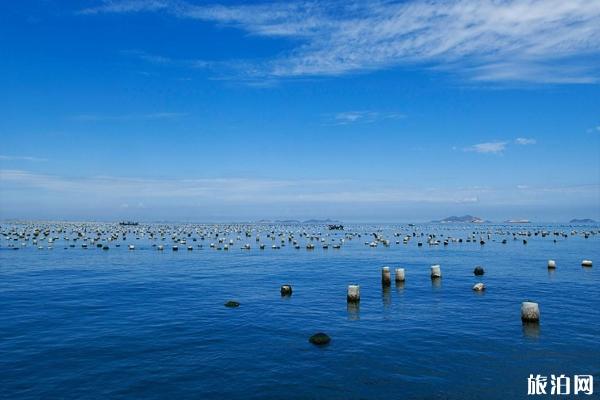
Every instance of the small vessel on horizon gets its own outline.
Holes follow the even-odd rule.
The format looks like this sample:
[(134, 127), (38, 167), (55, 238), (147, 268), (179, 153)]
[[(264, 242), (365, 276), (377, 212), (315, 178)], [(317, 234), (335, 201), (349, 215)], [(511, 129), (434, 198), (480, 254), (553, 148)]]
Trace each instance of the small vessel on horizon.
[(122, 221), (118, 223), (120, 224), (118, 225), (123, 226), (135, 226), (139, 225), (139, 222), (131, 221)]

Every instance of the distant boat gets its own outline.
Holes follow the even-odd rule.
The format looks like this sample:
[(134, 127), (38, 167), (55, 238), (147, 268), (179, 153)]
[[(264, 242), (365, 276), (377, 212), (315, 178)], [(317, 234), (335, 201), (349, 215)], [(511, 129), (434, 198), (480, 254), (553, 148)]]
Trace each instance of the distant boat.
[(135, 226), (139, 225), (139, 222), (129, 221), (123, 221), (119, 222), (119, 225), (124, 226)]
[(518, 219), (516, 220), (509, 220), (505, 221), (505, 223), (516, 224), (527, 224), (531, 222), (530, 220), (524, 219)]
[(339, 224), (329, 224), (328, 227), (329, 230), (342, 230), (344, 229), (343, 225)]

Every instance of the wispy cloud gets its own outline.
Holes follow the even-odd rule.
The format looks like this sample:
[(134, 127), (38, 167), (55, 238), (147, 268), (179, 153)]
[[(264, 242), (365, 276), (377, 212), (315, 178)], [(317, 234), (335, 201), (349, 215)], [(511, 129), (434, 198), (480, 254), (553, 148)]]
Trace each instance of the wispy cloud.
[(185, 67), (190, 68), (209, 68), (213, 67), (215, 68), (219, 67), (222, 68), (228, 64), (225, 62), (217, 62), (199, 59), (176, 59), (174, 58), (152, 53), (137, 49), (125, 50), (121, 52), (124, 55), (134, 57), (140, 60), (156, 65)]
[(19, 161), (40, 162), (44, 162), (48, 160), (44, 158), (35, 157), (31, 156), (18, 156), (4, 155), (0, 155), (0, 161)]
[(524, 138), (520, 137), (516, 139), (515, 138), (515, 143), (519, 145), (532, 145), (537, 143), (537, 141), (535, 139), (531, 138)]
[(388, 120), (396, 120), (400, 119), (405, 118), (405, 114), (394, 112), (363, 111), (347, 111), (338, 113), (333, 116), (333, 123), (339, 125), (343, 125), (355, 123), (371, 123), (379, 121)]
[(158, 113), (136, 114), (106, 115), (107, 114), (80, 114), (69, 117), (72, 120), (85, 122), (108, 121), (121, 121), (152, 120), (175, 119), (187, 116), (187, 113), (173, 112), (156, 112)]
[(493, 142), (489, 142), (476, 144), (468, 147), (463, 150), (468, 151), (486, 154), (499, 154), (503, 152), (506, 148), (507, 142), (503, 141), (497, 141)]
[(149, 200), (165, 199), (172, 205), (182, 202), (191, 202), (195, 204), (220, 202), (269, 204), (282, 203), (411, 203), (415, 202), (460, 204), (477, 202), (481, 193), (480, 189), (466, 188), (449, 189), (439, 188), (401, 188), (375, 182), (365, 183), (348, 180), (322, 179), (318, 180), (288, 180), (236, 178), (183, 179), (185, 178), (156, 179), (102, 176), (72, 177), (36, 173), (22, 170), (0, 170), (0, 186), (3, 190), (12, 189), (20, 190), (28, 188), (53, 193), (59, 193), (65, 196), (78, 195), (93, 196), (116, 202), (120, 205)]
[(235, 5), (197, 5), (178, 0), (124, 1), (107, 0), (94, 7), (82, 10), (81, 14), (164, 12), (179, 18), (193, 19), (237, 28), (259, 36), (293, 38), (292, 49), (261, 65), (252, 67), (247, 73), (278, 77), (336, 75), (401, 66), (423, 65), (429, 68), (451, 70), (477, 81), (511, 81), (573, 83), (599, 82), (600, 72), (597, 61), (600, 54), (600, 2), (585, 0), (512, 0), (502, 1), (442, 0), (396, 2), (380, 0), (361, 2), (281, 2)]
[(589, 201), (596, 199), (600, 196), (600, 187), (596, 184), (572, 186), (542, 187), (521, 186), (503, 187), (456, 187), (452, 188), (438, 187), (403, 187), (385, 182), (375, 182), (363, 183), (350, 180), (291, 180), (244, 178), (212, 178), (192, 179), (188, 178), (156, 179), (106, 176), (72, 177), (37, 173), (21, 170), (0, 170), (0, 190), (11, 197), (22, 196), (31, 197), (29, 190), (34, 190), (37, 196), (50, 194), (64, 205), (80, 206), (91, 198), (116, 208), (138, 208), (161, 204), (172, 208), (182, 204), (197, 207), (205, 205), (277, 205), (314, 205), (318, 204), (391, 206), (408, 205), (416, 203), (441, 204), (534, 204), (548, 201), (548, 193), (553, 193), (552, 201)]
[(84, 9), (79, 11), (80, 14), (93, 14), (109, 12), (116, 13), (151, 11), (160, 11), (158, 10), (166, 9), (175, 3), (170, 1), (152, 0), (128, 0), (124, 1), (112, 0), (104, 0), (100, 6)]

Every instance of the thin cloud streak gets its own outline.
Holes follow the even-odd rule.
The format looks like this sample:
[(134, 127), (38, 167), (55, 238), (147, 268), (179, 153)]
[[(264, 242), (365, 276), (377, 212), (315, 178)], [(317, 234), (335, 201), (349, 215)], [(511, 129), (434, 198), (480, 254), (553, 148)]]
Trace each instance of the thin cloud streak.
[(395, 112), (362, 111), (347, 111), (338, 113), (333, 116), (333, 125), (344, 125), (356, 123), (372, 123), (387, 120), (398, 120), (407, 117), (403, 114)]
[(30, 156), (16, 156), (4, 155), (0, 155), (0, 161), (18, 161), (39, 162), (45, 162), (49, 160), (42, 158)]
[(129, 121), (160, 120), (165, 120), (176, 119), (187, 116), (187, 113), (173, 112), (156, 112), (158, 113), (136, 114), (110, 115), (96, 114), (80, 114), (69, 117), (69, 119), (76, 121), (85, 122), (118, 121)]
[(108, 13), (163, 12), (179, 18), (193, 19), (236, 28), (258, 36), (291, 38), (293, 48), (266, 63), (247, 69), (247, 75), (262, 75), (266, 77), (331, 76), (403, 66), (424, 65), (428, 68), (453, 71), (475, 81), (518, 81), (544, 83), (597, 83), (600, 76), (597, 59), (600, 54), (600, 2), (583, 0), (551, 0), (473, 1), (469, 0), (392, 2), (386, 1), (320, 3), (309, 1), (294, 3), (275, 2), (250, 5), (196, 5), (177, 0), (126, 1), (107, 1), (79, 12), (88, 15)]
[(481, 153), (484, 154), (501, 154), (506, 148), (507, 142), (503, 141), (498, 141), (494, 142), (489, 142), (476, 144), (471, 146), (464, 149), (464, 151)]
[(230, 178), (196, 179), (175, 178), (171, 179), (152, 179), (103, 176), (81, 177), (68, 177), (17, 170), (0, 170), (0, 190), (4, 193), (22, 193), (27, 190), (32, 190), (39, 195), (49, 194), (58, 195), (64, 203), (77, 202), (77, 199), (92, 197), (107, 203), (121, 204), (162, 203), (174, 207), (180, 204), (199, 206), (211, 204), (257, 204), (268, 205), (355, 204), (370, 205), (374, 207), (420, 203), (437, 204), (501, 204), (505, 205), (526, 204), (541, 204), (548, 201), (547, 193), (553, 193), (552, 201), (587, 200), (592, 201), (600, 197), (600, 188), (596, 185), (583, 185), (567, 187), (533, 187), (522, 185), (515, 188), (472, 187), (460, 188), (403, 188), (396, 185), (373, 182), (365, 185), (354, 181), (330, 179), (318, 180), (293, 180)]
[(531, 138), (524, 138), (520, 137), (516, 139), (515, 138), (515, 143), (519, 145), (532, 145), (537, 143), (537, 141), (535, 139)]

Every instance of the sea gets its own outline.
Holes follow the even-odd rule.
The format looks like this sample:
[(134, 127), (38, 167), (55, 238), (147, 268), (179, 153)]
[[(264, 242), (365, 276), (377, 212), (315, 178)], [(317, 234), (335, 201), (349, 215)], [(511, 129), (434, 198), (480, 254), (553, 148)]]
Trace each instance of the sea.
[[(220, 224), (141, 224), (137, 226), (98, 223), (16, 222), (0, 224), (0, 398), (7, 399), (436, 399), (511, 399), (544, 397), (544, 393), (531, 394), (533, 378), (546, 382), (545, 393), (551, 398), (556, 383), (569, 381), (570, 398), (600, 398), (600, 227), (596, 225), (540, 224), (353, 224), (336, 231), (320, 225)], [(520, 309), (523, 301), (539, 303), (540, 323), (522, 323)], [(593, 377), (593, 395), (574, 394), (576, 375)], [(347, 286), (360, 284), (360, 304), (347, 304)], [(318, 346), (308, 341), (318, 331), (332, 338), (328, 345)], [(382, 286), (381, 276), (384, 265), (391, 269), (391, 287)], [(405, 282), (394, 283), (394, 268), (405, 268)], [(442, 279), (431, 280), (430, 266), (440, 264)], [(281, 296), (280, 287), (286, 283), (293, 287), (292, 296)], [(486, 285), (483, 293), (471, 289), (478, 281)], [(484, 276), (473, 275), (476, 265), (484, 268)], [(240, 302), (237, 308), (223, 306), (229, 300)], [(594, 261), (592, 267), (582, 267), (583, 259)], [(555, 260), (556, 269), (548, 269), (548, 260)]]

